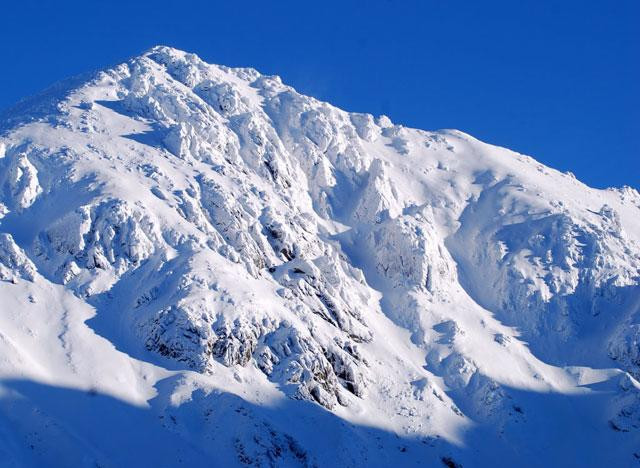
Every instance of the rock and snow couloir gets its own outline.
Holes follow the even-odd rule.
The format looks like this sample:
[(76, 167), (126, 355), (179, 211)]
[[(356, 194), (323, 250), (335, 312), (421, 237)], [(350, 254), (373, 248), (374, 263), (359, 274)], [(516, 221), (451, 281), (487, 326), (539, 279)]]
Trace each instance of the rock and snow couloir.
[(232, 464), (266, 466), (510, 465), (630, 466), (640, 459), (640, 196), (634, 188), (596, 190), (527, 156), (480, 142), (458, 131), (427, 132), (395, 125), (387, 117), (349, 113), (296, 92), (277, 77), (204, 63), (195, 55), (164, 47), (157, 48), (105, 71), (63, 82), (7, 111), (0, 120), (0, 437), (0, 464), (85, 466), (225, 466)]

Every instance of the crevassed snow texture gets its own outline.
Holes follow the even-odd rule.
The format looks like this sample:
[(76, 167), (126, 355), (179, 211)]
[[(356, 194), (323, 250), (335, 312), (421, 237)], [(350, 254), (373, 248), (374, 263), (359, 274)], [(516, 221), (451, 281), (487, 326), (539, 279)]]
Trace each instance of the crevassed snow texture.
[(528, 157), (483, 143), (457, 131), (426, 132), (395, 125), (387, 118), (346, 112), (295, 92), (277, 77), (204, 63), (194, 55), (159, 46), (142, 55), (92, 76), (72, 79), (18, 105), (1, 118), (0, 150), (0, 464), (4, 466), (414, 466), (630, 466), (640, 459), (640, 252), (640, 194), (632, 188), (595, 190)]

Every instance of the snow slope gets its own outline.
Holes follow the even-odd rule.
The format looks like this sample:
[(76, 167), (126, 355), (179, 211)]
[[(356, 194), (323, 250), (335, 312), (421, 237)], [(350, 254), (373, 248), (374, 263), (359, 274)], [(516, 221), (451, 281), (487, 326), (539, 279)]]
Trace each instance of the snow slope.
[(297, 93), (275, 76), (203, 63), (196, 55), (157, 46), (146, 53), (110, 69), (63, 82), (0, 116), (0, 465), (5, 466), (581, 466), (636, 466), (640, 460), (640, 195), (634, 188), (596, 190), (518, 153), (488, 145), (456, 130), (429, 132), (395, 125), (385, 117), (349, 113)]

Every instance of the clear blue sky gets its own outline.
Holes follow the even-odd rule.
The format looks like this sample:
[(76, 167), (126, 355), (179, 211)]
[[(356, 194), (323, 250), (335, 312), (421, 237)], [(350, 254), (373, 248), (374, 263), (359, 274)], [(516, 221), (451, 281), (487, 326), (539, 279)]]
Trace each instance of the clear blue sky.
[(267, 74), (277, 74), (300, 91), (328, 101), (347, 110), (387, 114), (397, 123), (426, 129), (457, 128), (486, 141), (529, 154), (558, 169), (572, 171), (585, 182), (598, 187), (627, 184), (640, 188), (640, 0), (488, 1), (278, 1), (125, 1), (7, 0), (2, 2), (0, 36), (0, 109), (64, 77), (114, 64), (159, 43), (198, 53), (206, 61), (234, 66), (251, 66)]

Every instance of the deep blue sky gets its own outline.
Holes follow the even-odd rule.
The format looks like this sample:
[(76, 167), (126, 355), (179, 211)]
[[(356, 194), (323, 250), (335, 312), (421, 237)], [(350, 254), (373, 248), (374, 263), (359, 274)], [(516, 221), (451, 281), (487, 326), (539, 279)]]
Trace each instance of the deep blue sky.
[(282, 75), (284, 81), (301, 91), (349, 110), (389, 115), (394, 122), (425, 129), (458, 128), (486, 141), (529, 154), (558, 169), (573, 171), (581, 180), (598, 187), (627, 184), (640, 188), (640, 0), (488, 1), (276, 1), (123, 1), (7, 0), (2, 2), (0, 36), (0, 109), (64, 77), (113, 64), (159, 43), (198, 53), (206, 61), (234, 66), (251, 66), (265, 73)]

